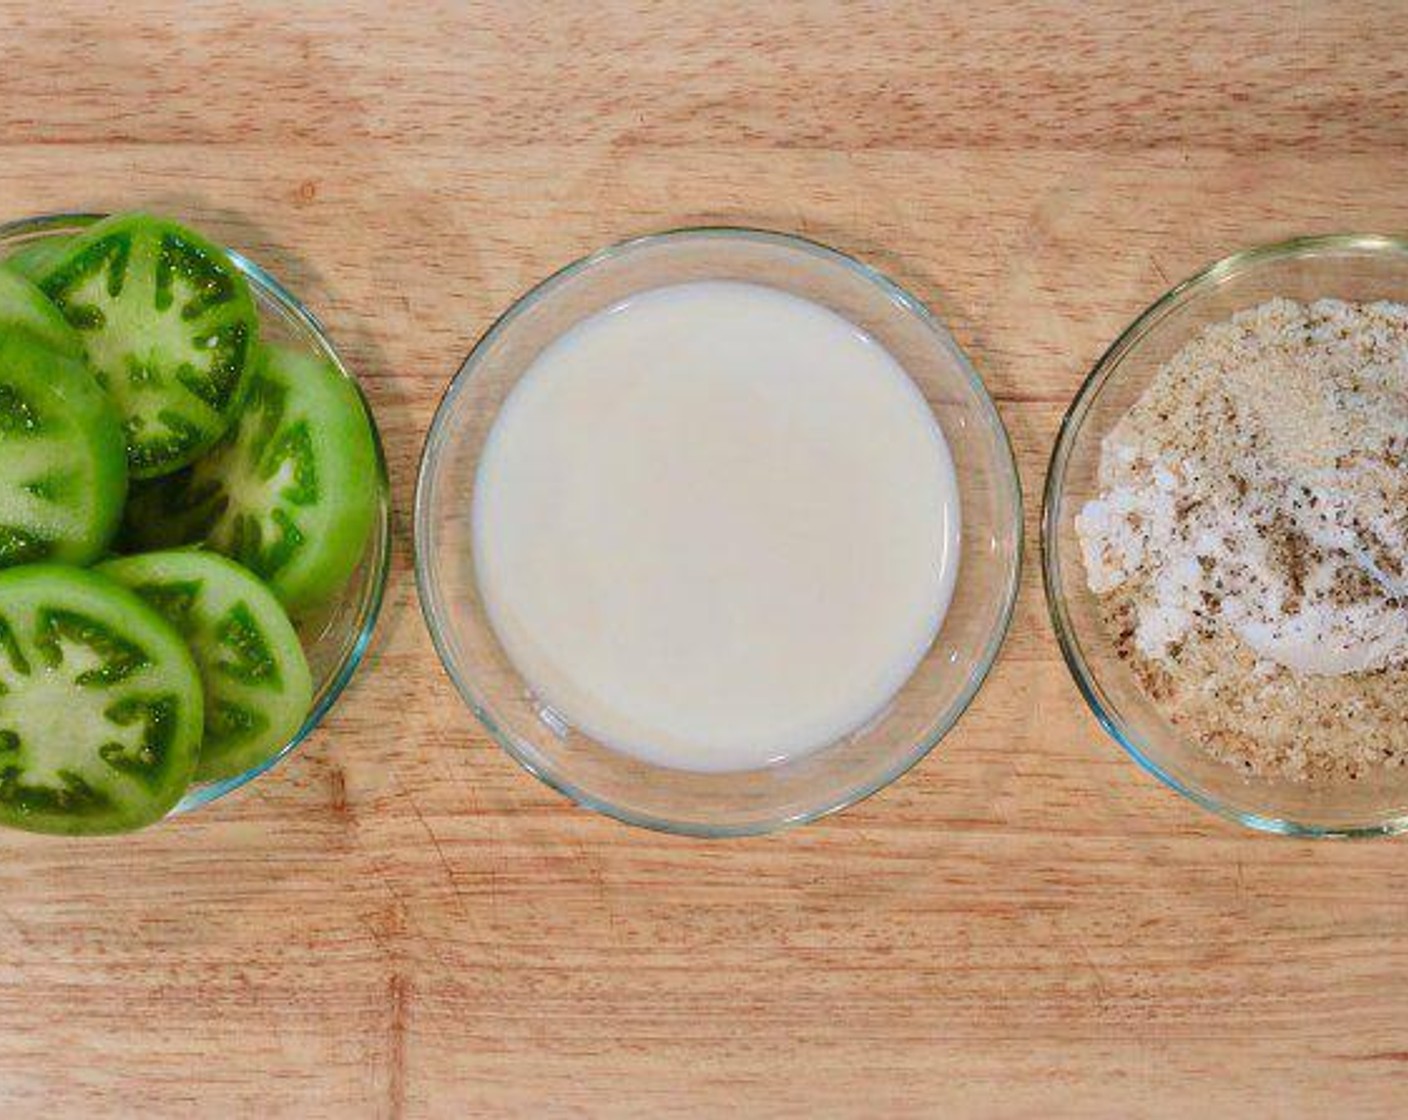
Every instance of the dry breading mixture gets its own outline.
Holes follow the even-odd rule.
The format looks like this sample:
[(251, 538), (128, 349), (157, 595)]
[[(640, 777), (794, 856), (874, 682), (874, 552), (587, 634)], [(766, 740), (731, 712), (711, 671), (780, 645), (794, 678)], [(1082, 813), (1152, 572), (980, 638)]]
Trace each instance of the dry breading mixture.
[(1300, 778), (1356, 779), (1370, 767), (1408, 763), (1408, 307), (1394, 303), (1355, 304), (1326, 298), (1307, 305), (1278, 298), (1208, 328), (1172, 358), (1103, 443), (1099, 495), (1076, 518), (1090, 588), (1101, 596), (1106, 622), (1148, 693), (1180, 728), (1218, 757), (1252, 772)]

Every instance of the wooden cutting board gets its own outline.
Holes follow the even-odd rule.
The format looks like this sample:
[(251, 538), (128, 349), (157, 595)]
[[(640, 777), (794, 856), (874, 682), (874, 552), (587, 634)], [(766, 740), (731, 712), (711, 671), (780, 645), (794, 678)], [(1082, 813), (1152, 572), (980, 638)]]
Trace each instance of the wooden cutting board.
[(1408, 851), (1401, 843), (1313, 844), (1253, 835), (1205, 815), (1148, 779), (1100, 732), (1069, 681), (1048, 627), (1034, 558), (1004, 655), (975, 706), (935, 754), (889, 790), (840, 816), (776, 838), (709, 844), (634, 831), (574, 808), (516, 768), (474, 724), (439, 668), (415, 603), (409, 509), (420, 445), (439, 395), (477, 335), (527, 286), (580, 254), (621, 237), (693, 222), (735, 222), (796, 231), (855, 254), (893, 276), (942, 314), (987, 379), (1021, 457), (1031, 550), (1044, 464), (1064, 407), (1105, 344), (1169, 284), (1231, 249), (1300, 232), (1408, 227), (1408, 9), (1385, 4), (465, 4), (377, 3), (26, 4), (0, 0), (0, 215), (142, 206), (183, 216), (268, 266), (322, 316), (370, 393), (387, 443), (395, 493), (396, 566), (370, 661), (322, 731), (279, 770), (216, 807), (134, 838), (83, 842), (0, 836), (0, 1116), (1113, 1116), (1401, 1114), (1408, 1110)]

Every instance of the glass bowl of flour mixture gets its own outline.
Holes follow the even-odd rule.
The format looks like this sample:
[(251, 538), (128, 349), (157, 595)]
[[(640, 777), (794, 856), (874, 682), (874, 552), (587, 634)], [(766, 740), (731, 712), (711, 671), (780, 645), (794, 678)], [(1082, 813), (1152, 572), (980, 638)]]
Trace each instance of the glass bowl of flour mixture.
[(1065, 417), (1049, 470), (1042, 523), (1044, 576), (1051, 615), (1068, 665), (1099, 722), (1143, 768), (1205, 808), (1254, 828), (1306, 837), (1396, 834), (1408, 826), (1408, 583), (1408, 242), (1378, 235), (1339, 235), (1298, 239), (1242, 252), (1212, 265), (1168, 292), (1124, 332), (1095, 367)]
[(708, 837), (760, 833), (811, 820), (879, 790), (923, 758), (960, 718), (992, 665), (1010, 620), (1018, 581), (1022, 524), (1019, 481), (1003, 425), (974, 368), (942, 325), (916, 300), (868, 267), (812, 241), (762, 231), (695, 228), (612, 246), (553, 275), (518, 301), (478, 343), (448, 390), (427, 438), (415, 506), (416, 567), (422, 605), (440, 657), (469, 707), (497, 743), (530, 772), (582, 805), (641, 826)]

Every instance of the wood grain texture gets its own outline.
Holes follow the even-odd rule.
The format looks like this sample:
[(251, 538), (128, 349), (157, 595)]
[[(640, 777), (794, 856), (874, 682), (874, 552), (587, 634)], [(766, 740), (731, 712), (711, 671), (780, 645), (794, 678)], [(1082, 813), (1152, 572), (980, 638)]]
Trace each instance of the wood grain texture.
[(1250, 835), (1199, 813), (1132, 766), (1084, 710), (1051, 638), (1033, 564), (1003, 659), (969, 715), (931, 758), (886, 792), (835, 818), (780, 837), (708, 845), (634, 831), (572, 808), (498, 753), (458, 701), (435, 659), (414, 599), (408, 513), (419, 447), (440, 393), (473, 340), (514, 297), (548, 272), (608, 240), (689, 222), (728, 221), (798, 231), (862, 256), (938, 308), (985, 375), (1020, 451), (1032, 542), (1046, 455), (1065, 404), (1104, 345), (1168, 284), (1228, 250), (1297, 232), (1408, 227), (1408, 8), (1386, 4), (667, 4), (415, 3), (23, 4), (0, 0), (0, 215), (142, 206), (183, 215), (272, 268), (323, 317), (371, 394), (387, 443), (398, 508), (394, 581), (369, 664), (319, 735), (274, 774), (210, 810), (132, 839), (86, 843), (0, 836), (0, 1116), (977, 1116), (1402, 1115), (1408, 1107), (1408, 866), (1401, 843), (1311, 844)]

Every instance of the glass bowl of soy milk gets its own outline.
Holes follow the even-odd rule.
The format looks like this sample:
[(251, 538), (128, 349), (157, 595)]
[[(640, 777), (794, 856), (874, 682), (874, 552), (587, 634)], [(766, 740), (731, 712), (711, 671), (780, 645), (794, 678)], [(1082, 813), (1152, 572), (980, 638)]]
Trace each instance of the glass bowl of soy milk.
[(581, 805), (637, 825), (706, 837), (754, 834), (809, 821), (872, 794), (915, 766), (953, 727), (982, 684), (1006, 633), (1018, 585), (1022, 523), (1019, 481), (1007, 435), (975, 369), (948, 332), (920, 302), (874, 270), (835, 250), (794, 236), (744, 229), (680, 229), (615, 245), (565, 268), (522, 297), (475, 346), (445, 395), (428, 434), (415, 501), (416, 571), (425, 618), (446, 670), (479, 722), (519, 764)]

